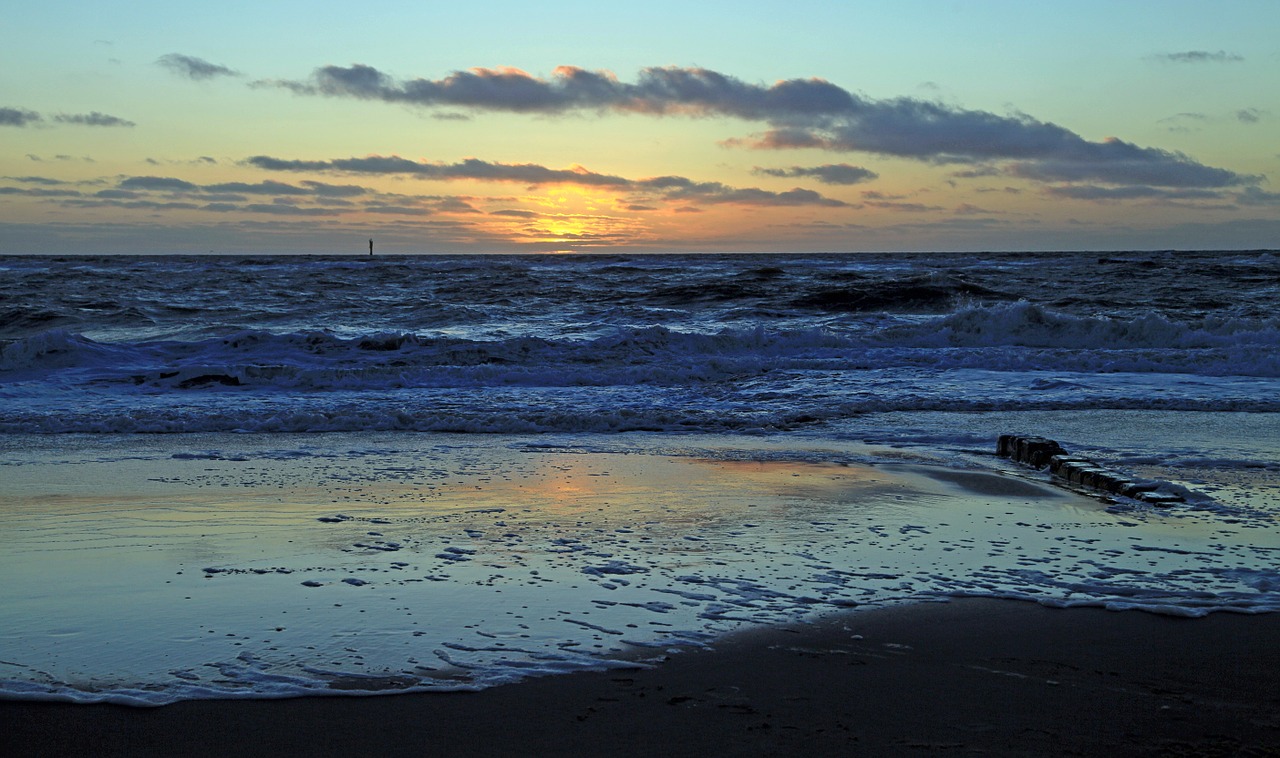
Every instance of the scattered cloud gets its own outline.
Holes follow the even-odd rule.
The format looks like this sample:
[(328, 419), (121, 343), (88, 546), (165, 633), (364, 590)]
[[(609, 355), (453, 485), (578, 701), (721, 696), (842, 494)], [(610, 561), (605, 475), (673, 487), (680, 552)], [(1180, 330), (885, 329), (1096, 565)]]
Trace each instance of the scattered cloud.
[(984, 178), (998, 176), (1003, 176), (1005, 172), (1001, 170), (998, 166), (990, 165), (978, 165), (971, 168), (952, 172), (948, 176), (958, 179), (963, 179)]
[(1171, 189), (1140, 185), (1117, 187), (1109, 187), (1093, 185), (1072, 185), (1046, 188), (1045, 192), (1054, 197), (1098, 201), (1143, 199), (1166, 200), (1221, 200), (1224, 196), (1220, 191), (1198, 189)]
[(1265, 191), (1257, 187), (1248, 187), (1236, 195), (1236, 200), (1240, 205), (1255, 206), (1280, 206), (1280, 193), (1271, 192)]
[(1157, 54), (1152, 57), (1158, 60), (1173, 63), (1195, 64), (1208, 63), (1226, 63), (1241, 62), (1246, 59), (1241, 55), (1220, 50), (1215, 52), (1198, 50)]
[(1204, 113), (1194, 112), (1181, 112), (1162, 119), (1158, 123), (1178, 122), (1176, 121), (1186, 120), (1202, 122), (1210, 120), (1210, 116)]
[(1142, 148), (1115, 138), (1109, 138), (1100, 143), (1089, 143), (1090, 148), (1077, 155), (1015, 162), (1005, 168), (1010, 175), (1042, 182), (1059, 181), (1097, 181), (1118, 185), (1152, 185), (1171, 188), (1218, 188), (1257, 183), (1263, 177), (1243, 174), (1202, 164), (1181, 153), (1152, 148)]
[(373, 203), (364, 206), (363, 210), (372, 213), (392, 215), (413, 215), (418, 216), (429, 215), (430, 211), (422, 206), (408, 205), (393, 205), (377, 203)]
[(940, 206), (909, 202), (887, 201), (875, 200), (869, 200), (865, 202), (867, 206), (895, 212), (912, 213), (922, 213), (945, 210)]
[(1266, 112), (1256, 108), (1250, 107), (1237, 110), (1234, 115), (1237, 120), (1242, 123), (1251, 124), (1257, 123), (1261, 121)]
[(52, 189), (40, 187), (27, 188), (19, 187), (0, 187), (0, 194), (9, 195), (18, 195), (32, 197), (78, 197), (82, 195), (80, 191), (65, 189)]
[(847, 203), (801, 188), (778, 192), (754, 188), (736, 188), (717, 182), (698, 182), (682, 176), (664, 176), (636, 179), (594, 172), (581, 166), (555, 169), (535, 164), (510, 164), (489, 162), (473, 158), (454, 163), (414, 161), (396, 156), (376, 156), (328, 160), (288, 160), (265, 156), (254, 156), (246, 159), (245, 164), (266, 170), (285, 171), (331, 171), (362, 174), (403, 175), (442, 181), (469, 180), (518, 183), (532, 186), (564, 184), (636, 192), (671, 200), (695, 201), (706, 204), (724, 204), (784, 206), (809, 205), (844, 207)]
[(197, 81), (205, 81), (224, 76), (235, 77), (242, 74), (226, 66), (212, 63), (197, 57), (176, 53), (169, 53), (157, 59), (156, 64), (168, 69), (177, 75)]
[(206, 185), (201, 188), (205, 191), (217, 193), (259, 194), (272, 195), (307, 195), (312, 194), (311, 190), (281, 182), (267, 180), (256, 183), (231, 182)]
[(333, 171), (362, 174), (407, 175), (436, 180), (480, 180), (502, 182), (514, 182), (528, 185), (551, 184), (572, 184), (590, 186), (604, 186), (627, 187), (628, 181), (624, 178), (591, 172), (579, 166), (563, 169), (551, 169), (535, 164), (512, 164), (494, 163), (472, 158), (451, 164), (414, 161), (396, 156), (374, 156), (329, 160), (287, 160), (264, 156), (252, 156), (245, 163), (265, 170), (284, 171)]
[(273, 203), (267, 204), (259, 203), (245, 206), (243, 210), (252, 213), (259, 213), (277, 215), (302, 216), (334, 216), (342, 212), (334, 209), (316, 207), (303, 207), (285, 203)]
[[(200, 184), (170, 176), (116, 176), (109, 186), (87, 194), (79, 189), (63, 188), (59, 185), (88, 187), (107, 183), (102, 179), (70, 182), (39, 176), (5, 177), (8, 181), (27, 186), (0, 187), (0, 195), (58, 198), (63, 206), (82, 208), (109, 207), (148, 211), (194, 210), (224, 214), (230, 213), (263, 214), (278, 216), (325, 218), (357, 213), (388, 216), (481, 215), (486, 213), (472, 204), (477, 198), (457, 195), (417, 195), (385, 192), (355, 184), (339, 184), (309, 180), (291, 183), (272, 180)], [(508, 209), (492, 214), (528, 220), (543, 217), (540, 213)], [(485, 198), (486, 202), (511, 202), (512, 198)]]
[(906, 199), (909, 195), (899, 194), (889, 194), (876, 190), (866, 190), (861, 193), (863, 198), (870, 201), (893, 201)]
[(43, 185), (48, 186), (65, 185), (70, 183), (65, 180), (57, 179), (48, 177), (36, 176), (6, 176), (5, 179), (22, 183)]
[[(110, 127), (130, 127), (137, 126), (134, 122), (115, 116), (94, 111), (86, 114), (57, 114), (52, 117), (52, 121), (58, 123), (89, 126)], [(0, 126), (23, 127), (44, 122), (45, 118), (39, 113), (26, 109), (10, 107), (0, 107)]]
[(0, 107), (0, 126), (24, 127), (30, 124), (39, 122), (43, 120), (42, 116), (36, 112), (20, 108), (8, 107)]
[[(281, 87), (298, 94), (371, 100), (430, 108), (451, 108), (555, 115), (582, 111), (637, 113), (658, 116), (723, 116), (768, 124), (765, 133), (723, 141), (725, 146), (769, 150), (801, 148), (870, 153), (938, 163), (986, 163), (1003, 160), (1014, 161), (1009, 173), (1036, 181), (1090, 180), (1118, 184), (1221, 187), (1253, 183), (1257, 178), (1204, 165), (1181, 153), (1139, 146), (1113, 138), (1094, 143), (1061, 126), (1018, 113), (1002, 115), (911, 98), (871, 100), (822, 79), (790, 79), (763, 86), (704, 68), (656, 67), (642, 69), (635, 82), (624, 82), (611, 73), (562, 65), (548, 78), (539, 78), (515, 68), (477, 68), (453, 73), (439, 80), (421, 78), (399, 81), (367, 64), (319, 67), (307, 81), (261, 81), (255, 85)], [(1194, 53), (1169, 54), (1195, 58)]]
[(86, 114), (60, 114), (53, 117), (55, 122), (92, 126), (119, 127), (132, 127), (137, 126), (134, 122), (118, 117), (94, 111)]
[[(76, 162), (95, 163), (96, 161), (90, 156), (80, 156), (78, 157), (66, 154), (56, 154), (47, 159), (62, 162)], [(36, 154), (28, 153), (24, 157), (33, 162), (46, 162), (46, 158)]]
[(781, 169), (756, 167), (753, 172), (757, 174), (785, 178), (795, 178), (810, 177), (827, 184), (844, 185), (850, 185), (872, 180), (880, 177), (877, 173), (868, 169), (842, 163), (840, 164), (827, 164), (814, 167), (801, 167), (795, 166)]
[(195, 184), (188, 181), (170, 177), (142, 176), (133, 176), (121, 180), (118, 186), (123, 189), (153, 190), (164, 191), (196, 191), (200, 188)]

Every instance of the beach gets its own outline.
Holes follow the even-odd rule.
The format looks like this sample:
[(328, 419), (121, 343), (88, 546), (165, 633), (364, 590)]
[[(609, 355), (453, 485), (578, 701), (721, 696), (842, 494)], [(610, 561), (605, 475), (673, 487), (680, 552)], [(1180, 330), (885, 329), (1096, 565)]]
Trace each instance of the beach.
[(840, 609), (868, 609), (977, 596), (1182, 616), (1272, 612), (1280, 602), (1269, 471), (1258, 472), (1260, 492), (1237, 483), (1240, 499), (1196, 499), (1171, 508), (1088, 492), (988, 451), (948, 452), (817, 439), (658, 434), (611, 437), (370, 434), (27, 438), (5, 448), (0, 600), (0, 695), (30, 699), (154, 706), (189, 700), (292, 697), (347, 692), (441, 692), (478, 690), (546, 675), (621, 668), (716, 644), (727, 634), (809, 620)]
[(17, 755), (321, 755), (737, 755), (1274, 755), (1280, 743), (1280, 615), (1219, 614), (1192, 620), (1096, 609), (1054, 610), (1023, 602), (972, 599), (839, 614), (812, 624), (788, 625), (736, 636), (706, 651), (680, 653), (645, 668), (550, 676), (473, 693), (311, 698), (262, 701), (189, 701), (154, 709), (2, 701), (7, 745)]
[[(0, 700), (12, 744), (35, 754), (776, 754), (1044, 753), (1254, 754), (1275, 742), (1275, 646), (1280, 594), (1280, 422), (1270, 253), (1196, 253), (1177, 259), (1139, 253), (1116, 258), (1076, 255), (443, 257), (50, 258), (6, 259), (9, 294), (45, 303), (8, 322), (0, 354)], [(998, 454), (1001, 435), (1044, 436), (1073, 457), (1077, 480)], [(1093, 487), (1103, 474), (1136, 490)], [(97, 291), (97, 310), (67, 293)]]

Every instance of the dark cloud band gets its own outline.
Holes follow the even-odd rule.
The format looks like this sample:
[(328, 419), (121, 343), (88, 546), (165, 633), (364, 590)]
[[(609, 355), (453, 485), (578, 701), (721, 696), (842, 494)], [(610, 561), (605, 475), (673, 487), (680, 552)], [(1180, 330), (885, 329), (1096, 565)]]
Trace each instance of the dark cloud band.
[(203, 81), (225, 76), (230, 77), (240, 76), (238, 72), (226, 66), (212, 63), (197, 57), (176, 53), (169, 53), (157, 59), (156, 64), (168, 69), (177, 75), (194, 80)]
[(1065, 128), (1021, 114), (1001, 115), (909, 98), (876, 101), (861, 97), (822, 79), (790, 79), (763, 86), (704, 68), (655, 67), (643, 69), (634, 82), (623, 82), (611, 73), (564, 66), (545, 79), (511, 68), (458, 70), (445, 78), (398, 81), (369, 65), (323, 66), (306, 81), (258, 82), (259, 86), (279, 86), (299, 94), (362, 99), (421, 106), (527, 113), (558, 114), (580, 111), (645, 113), (650, 115), (722, 116), (766, 123), (770, 129), (754, 138), (728, 140), (725, 144), (760, 149), (813, 148), (846, 152), (865, 152), (942, 163), (972, 163), (996, 160), (1018, 161), (1016, 175), (1041, 181), (1070, 181), (1079, 173), (1094, 181), (1176, 187), (1223, 187), (1256, 182), (1258, 178), (1204, 165), (1185, 155), (1116, 140), (1092, 142)]
[(0, 126), (24, 127), (30, 124), (39, 122), (43, 120), (40, 114), (26, 109), (10, 107), (0, 107)]
[(60, 114), (53, 117), (55, 122), (92, 126), (115, 127), (130, 127), (137, 126), (134, 122), (118, 117), (94, 111), (87, 114)]
[[(134, 122), (115, 116), (94, 111), (86, 114), (57, 114), (52, 117), (52, 121), (59, 123), (101, 127), (130, 127), (137, 126)], [(24, 127), (30, 124), (44, 122), (44, 117), (39, 113), (25, 109), (8, 107), (0, 107), (0, 126), (9, 126)]]
[(851, 185), (876, 179), (879, 175), (871, 170), (847, 164), (828, 164), (814, 167), (792, 167), (783, 169), (767, 168), (756, 168), (754, 173), (762, 175), (784, 178), (813, 178), (823, 183), (837, 185)]
[(265, 156), (252, 156), (244, 162), (261, 169), (279, 171), (339, 172), (361, 174), (406, 175), (435, 180), (470, 180), (538, 185), (567, 184), (649, 194), (668, 199), (679, 199), (710, 204), (721, 203), (782, 206), (811, 205), (842, 208), (848, 204), (813, 191), (799, 188), (781, 192), (752, 188), (736, 188), (717, 182), (698, 182), (681, 176), (665, 176), (637, 179), (597, 173), (579, 166), (566, 169), (554, 169), (534, 164), (505, 164), (472, 159), (450, 164), (414, 161), (396, 156), (374, 156), (328, 160), (288, 160)]

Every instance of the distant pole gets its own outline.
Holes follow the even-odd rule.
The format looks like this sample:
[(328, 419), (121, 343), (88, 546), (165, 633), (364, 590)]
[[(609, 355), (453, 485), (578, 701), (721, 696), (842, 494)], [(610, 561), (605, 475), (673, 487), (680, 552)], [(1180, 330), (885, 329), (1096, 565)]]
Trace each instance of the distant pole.
[(370, 238), (369, 241), (369, 255), (372, 256), (373, 254), (373, 246), (374, 246), (372, 238)]

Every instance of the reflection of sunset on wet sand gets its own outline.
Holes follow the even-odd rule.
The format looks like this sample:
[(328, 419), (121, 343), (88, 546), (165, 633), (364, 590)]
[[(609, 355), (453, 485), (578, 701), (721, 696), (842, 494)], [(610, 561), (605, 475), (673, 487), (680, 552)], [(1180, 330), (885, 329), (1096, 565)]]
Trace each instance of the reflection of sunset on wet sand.
[[(88, 440), (75, 464), (48, 462), (40, 450), (8, 452), (15, 461), (0, 537), (0, 569), (6, 577), (0, 637), (10, 640), (3, 679), (21, 674), (13, 664), (44, 672), (24, 684), (56, 697), (150, 703), (192, 698), (313, 694), (340, 689), (447, 689), (488, 686), (534, 675), (614, 666), (671, 647), (698, 646), (731, 629), (803, 619), (834, 609), (978, 594), (1035, 599), (1042, 603), (1163, 607), (1184, 592), (1212, 587), (1224, 603), (1267, 602), (1239, 585), (1263, 570), (1251, 543), (1229, 548), (1194, 523), (1143, 524), (1144, 553), (1127, 550), (1134, 523), (1089, 498), (989, 470), (956, 470), (929, 456), (854, 446), (780, 452), (767, 442), (687, 437), (653, 437), (622, 452), (426, 434), (392, 452), (386, 435), (301, 438), (292, 450), (232, 435), (192, 438), (194, 452), (170, 454), (146, 444), (131, 450), (116, 446), (105, 459)], [(79, 485), (57, 485), (49, 467), (76, 465)], [(93, 480), (108, 485), (95, 497), (84, 490)], [(34, 583), (57, 591), (28, 593)]]

